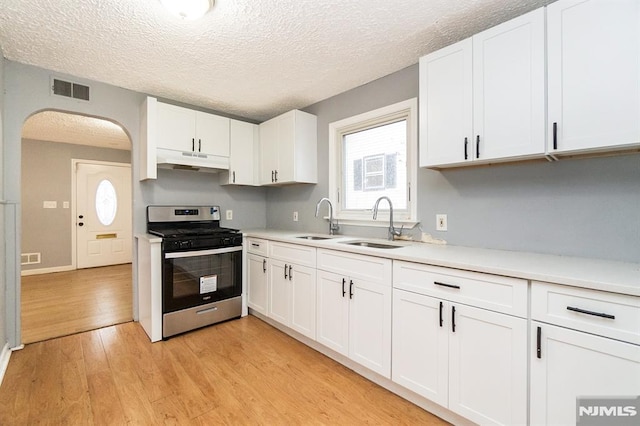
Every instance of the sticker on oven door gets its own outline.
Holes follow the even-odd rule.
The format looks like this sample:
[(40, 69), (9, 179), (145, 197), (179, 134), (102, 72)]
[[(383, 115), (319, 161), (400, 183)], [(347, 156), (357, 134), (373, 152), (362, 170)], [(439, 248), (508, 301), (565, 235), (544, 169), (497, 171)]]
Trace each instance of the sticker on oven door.
[(217, 275), (211, 275), (205, 276), (200, 277), (200, 294), (203, 294), (212, 292), (217, 291)]

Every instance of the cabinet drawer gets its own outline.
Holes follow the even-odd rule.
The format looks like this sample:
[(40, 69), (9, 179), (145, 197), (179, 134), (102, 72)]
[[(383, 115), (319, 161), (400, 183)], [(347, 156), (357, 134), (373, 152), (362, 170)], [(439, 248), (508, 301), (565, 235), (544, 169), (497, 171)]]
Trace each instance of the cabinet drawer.
[(527, 317), (527, 284), (526, 280), (447, 268), (400, 261), (395, 261), (393, 268), (393, 286), (404, 290), (488, 309), (499, 312), (522, 317)]
[(531, 301), (532, 319), (632, 343), (640, 344), (640, 297), (616, 294), (599, 291), (539, 282), (532, 282)]
[(262, 256), (268, 256), (268, 241), (263, 239), (253, 238), (246, 238), (246, 249), (248, 253), (261, 255)]
[(383, 284), (388, 286), (391, 281), (392, 271), (392, 261), (387, 259), (332, 250), (318, 249), (318, 264), (317, 268), (323, 270), (354, 278), (362, 279), (370, 282)]
[(316, 248), (306, 246), (270, 241), (269, 244), (269, 257), (283, 261), (311, 267), (315, 268), (316, 264)]

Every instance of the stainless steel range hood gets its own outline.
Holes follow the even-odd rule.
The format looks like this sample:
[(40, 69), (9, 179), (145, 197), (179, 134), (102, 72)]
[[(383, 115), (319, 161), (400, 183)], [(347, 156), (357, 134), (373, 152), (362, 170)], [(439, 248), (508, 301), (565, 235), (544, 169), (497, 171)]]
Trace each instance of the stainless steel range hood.
[(193, 152), (184, 152), (157, 148), (156, 153), (157, 167), (168, 169), (188, 170), (212, 173), (216, 173), (222, 170), (229, 170), (229, 157), (218, 156)]

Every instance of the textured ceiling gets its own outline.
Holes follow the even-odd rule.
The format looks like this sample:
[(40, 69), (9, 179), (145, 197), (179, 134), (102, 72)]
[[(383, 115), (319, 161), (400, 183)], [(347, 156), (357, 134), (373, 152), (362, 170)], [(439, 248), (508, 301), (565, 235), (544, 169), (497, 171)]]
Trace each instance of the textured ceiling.
[(301, 108), (376, 79), (416, 63), (421, 56), (550, 2), (546, 0), (288, 0), (273, 1), (255, 0), (217, 0), (212, 11), (199, 21), (181, 20), (170, 15), (157, 0), (0, 0), (0, 45), (7, 59), (40, 67), (255, 120), (262, 121), (294, 108)]
[(53, 111), (45, 111), (36, 114), (27, 119), (23, 125), (22, 134), (23, 139), (41, 140), (51, 142), (56, 142), (85, 145), (124, 150), (131, 150), (131, 144), (128, 136), (120, 126), (109, 121), (96, 118)]

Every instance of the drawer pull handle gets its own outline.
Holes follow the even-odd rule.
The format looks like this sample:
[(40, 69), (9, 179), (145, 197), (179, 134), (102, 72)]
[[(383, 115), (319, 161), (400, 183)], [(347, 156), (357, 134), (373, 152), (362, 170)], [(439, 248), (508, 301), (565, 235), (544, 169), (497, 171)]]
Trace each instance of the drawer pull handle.
[(342, 298), (343, 296), (343, 299), (346, 294), (345, 286), (346, 282), (346, 280), (344, 277), (342, 280)]
[(542, 338), (541, 333), (541, 327), (537, 327), (537, 331), (536, 344), (537, 342), (536, 349), (536, 355), (538, 359), (541, 359), (542, 355), (541, 350), (541, 342)]
[(291, 282), (292, 278), (292, 267), (293, 266), (289, 265), (289, 279)]
[(259, 248), (260, 246), (260, 244), (256, 243), (252, 243), (252, 247), (255, 247)]
[(288, 265), (285, 264), (284, 267), (284, 279), (287, 280), (288, 278), (287, 269)]
[(263, 259), (263, 273), (266, 273), (266, 259)]
[(579, 308), (568, 306), (567, 305), (567, 310), (579, 313), (595, 316), (610, 319), (615, 319), (615, 316), (613, 315), (586, 310)]
[(440, 286), (457, 289), (460, 289), (460, 286), (451, 284), (443, 283), (434, 281), (434, 284)]
[(348, 298), (352, 299), (354, 294), (353, 293), (353, 280), (350, 280), (349, 291), (349, 295), (350, 297)]
[(439, 323), (440, 327), (443, 327), (443, 303), (441, 300), (439, 303)]
[(217, 309), (219, 308), (215, 306), (213, 307), (202, 310), (196, 312), (197, 315), (205, 314), (219, 310)]

